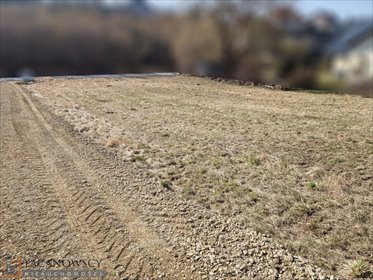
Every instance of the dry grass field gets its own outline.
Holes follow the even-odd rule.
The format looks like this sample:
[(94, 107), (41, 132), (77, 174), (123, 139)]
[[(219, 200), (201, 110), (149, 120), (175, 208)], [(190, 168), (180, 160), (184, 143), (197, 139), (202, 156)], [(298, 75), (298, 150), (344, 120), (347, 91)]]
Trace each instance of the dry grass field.
[(369, 277), (373, 264), (373, 136), (373, 100), (357, 96), (278, 91), (214, 81), (205, 78), (180, 76), (166, 77), (95, 79), (78, 79), (74, 80), (43, 78), (32, 84), (22, 86), (36, 99), (52, 108), (54, 112), (73, 126), (75, 130), (117, 154), (119, 159), (129, 163), (149, 177), (157, 180), (160, 186), (199, 204), (209, 212), (225, 216), (273, 238), (284, 245), (295, 254), (306, 258), (330, 273), (343, 278), (363, 276)]

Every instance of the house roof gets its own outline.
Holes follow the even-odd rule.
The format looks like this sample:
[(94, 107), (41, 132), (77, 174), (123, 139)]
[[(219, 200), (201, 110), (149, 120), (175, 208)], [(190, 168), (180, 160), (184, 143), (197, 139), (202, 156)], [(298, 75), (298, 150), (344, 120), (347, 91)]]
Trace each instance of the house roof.
[(357, 44), (368, 37), (373, 37), (373, 20), (359, 20), (357, 21), (349, 22), (349, 23), (341, 27), (340, 32), (338, 32), (336, 36), (326, 48), (325, 51), (326, 55), (331, 56), (336, 54), (343, 53), (354, 47)]

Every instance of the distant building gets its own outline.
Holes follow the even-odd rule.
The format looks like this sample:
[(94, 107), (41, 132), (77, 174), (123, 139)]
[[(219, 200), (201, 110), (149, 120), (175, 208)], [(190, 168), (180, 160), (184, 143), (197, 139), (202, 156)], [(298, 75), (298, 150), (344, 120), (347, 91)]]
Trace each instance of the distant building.
[(341, 29), (342, 31), (330, 45), (327, 49), (327, 54), (331, 61), (331, 70), (336, 79), (342, 80), (351, 85), (372, 81), (373, 77), (373, 24), (371, 20), (366, 21), (356, 21)]
[(283, 7), (278, 7), (272, 11), (270, 18), (271, 22), (292, 37), (298, 40), (303, 40), (307, 42), (311, 48), (312, 52), (315, 57), (321, 58), (323, 54), (323, 50), (337, 31), (338, 22), (336, 17), (331, 13), (324, 11), (319, 11), (313, 14), (309, 18), (305, 18), (290, 6), (285, 6)]
[(324, 11), (320, 11), (312, 15), (308, 22), (309, 25), (316, 31), (320, 33), (325, 33), (330, 34), (334, 33), (337, 27), (338, 22), (337, 19), (334, 14)]

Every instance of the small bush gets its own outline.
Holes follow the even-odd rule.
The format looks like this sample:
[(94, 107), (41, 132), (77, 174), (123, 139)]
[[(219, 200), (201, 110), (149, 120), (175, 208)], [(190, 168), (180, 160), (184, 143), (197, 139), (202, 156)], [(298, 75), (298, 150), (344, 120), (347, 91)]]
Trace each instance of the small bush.
[(260, 164), (260, 159), (254, 155), (252, 155), (251, 157), (250, 155), (249, 161), (251, 165), (255, 166), (259, 166)]
[(257, 201), (258, 203), (259, 197), (258, 199), (258, 194), (254, 192), (250, 192), (246, 197), (245, 202), (246, 206), (253, 206)]
[(316, 209), (315, 208), (310, 206), (306, 204), (300, 204), (296, 206), (295, 209), (298, 214), (306, 216), (312, 216), (316, 211)]
[(308, 185), (309, 189), (314, 190), (318, 189), (317, 188), (317, 184), (314, 182), (312, 181), (308, 183)]
[(146, 160), (145, 159), (144, 157), (139, 155), (134, 155), (136, 156), (131, 157), (131, 162), (135, 162), (138, 161), (142, 162)]
[(160, 184), (163, 188), (170, 190), (172, 190), (172, 183), (170, 181), (166, 180), (165, 181), (161, 181)]
[(371, 270), (369, 268), (369, 264), (368, 266), (367, 262), (362, 259), (358, 259), (357, 261), (353, 262), (351, 266), (350, 265), (352, 275), (357, 278), (367, 278), (373, 276), (373, 274)]
[(195, 190), (191, 186), (187, 186), (183, 188), (183, 195), (188, 197), (193, 196), (196, 194)]

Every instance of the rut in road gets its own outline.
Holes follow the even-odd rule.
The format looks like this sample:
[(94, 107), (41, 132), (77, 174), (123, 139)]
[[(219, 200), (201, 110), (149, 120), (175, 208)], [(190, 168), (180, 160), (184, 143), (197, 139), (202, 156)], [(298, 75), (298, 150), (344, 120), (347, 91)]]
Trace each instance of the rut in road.
[[(176, 263), (165, 248), (163, 242), (155, 233), (136, 217), (132, 210), (118, 201), (109, 200), (106, 194), (101, 193), (101, 189), (110, 188), (110, 183), (103, 178), (96, 175), (95, 171), (83, 161), (72, 147), (64, 141), (44, 118), (28, 96), (19, 89), (15, 87), (9, 90), (4, 99), (9, 98), (11, 110), (12, 122), (23, 153), (21, 157), (32, 164), (27, 166), (31, 169), (30, 177), (41, 176), (48, 182), (43, 184), (44, 189), (40, 192), (43, 196), (33, 202), (36, 204), (43, 200), (46, 205), (45, 211), (54, 205), (43, 197), (46, 192), (65, 218), (64, 220), (50, 212), (42, 223), (46, 228), (50, 229), (55, 238), (45, 238), (47, 243), (42, 244), (47, 251), (58, 252), (65, 249), (70, 241), (75, 239), (77, 244), (72, 247), (90, 251), (95, 258), (103, 258), (111, 277), (136, 278), (154, 278), (160, 275), (167, 275), (173, 278), (186, 278), (185, 268), (180, 267), (182, 263)], [(68, 250), (61, 256), (65, 257), (72, 252)], [(74, 236), (81, 236), (79, 242)], [(65, 224), (69, 222), (70, 228)], [(24, 196), (29, 196), (26, 191)]]
[(28, 123), (23, 120), (24, 114), (16, 99), (8, 94), (13, 94), (14, 90), (0, 95), (1, 115), (1, 148), (2, 152), (1, 161), (1, 215), (2, 219), (1, 230), (1, 243), (2, 253), (17, 253), (21, 252), (35, 258), (42, 257), (57, 257), (80, 256), (91, 257), (88, 250), (83, 249), (74, 237), (78, 234), (69, 223), (68, 216), (61, 205), (46, 172), (40, 155), (30, 141), (26, 132), (30, 129)]

